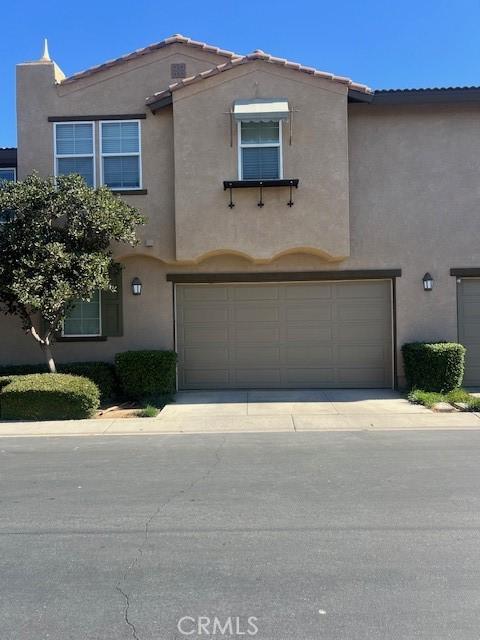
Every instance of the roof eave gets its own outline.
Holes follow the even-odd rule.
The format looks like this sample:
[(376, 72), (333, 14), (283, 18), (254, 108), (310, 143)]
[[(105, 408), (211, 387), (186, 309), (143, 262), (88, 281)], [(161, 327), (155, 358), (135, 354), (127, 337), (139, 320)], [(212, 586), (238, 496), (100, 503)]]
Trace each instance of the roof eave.
[(153, 114), (155, 114), (162, 109), (172, 104), (173, 102), (172, 94), (170, 92), (169, 94), (154, 100), (153, 100), (147, 104)]
[(458, 88), (415, 89), (375, 91), (371, 103), (375, 105), (410, 105), (433, 104), (472, 103), (480, 102), (480, 87), (463, 87)]

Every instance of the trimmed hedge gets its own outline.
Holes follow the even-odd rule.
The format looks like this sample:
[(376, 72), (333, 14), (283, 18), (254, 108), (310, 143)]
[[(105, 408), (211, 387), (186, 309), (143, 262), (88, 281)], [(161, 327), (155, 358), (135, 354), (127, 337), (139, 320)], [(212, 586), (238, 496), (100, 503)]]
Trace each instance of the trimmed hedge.
[(100, 393), (101, 400), (109, 399), (115, 396), (118, 390), (118, 384), (115, 372), (115, 368), (112, 363), (102, 362), (80, 362), (76, 363), (59, 364), (56, 369), (61, 373), (69, 374), (87, 378), (96, 384)]
[(116, 354), (115, 361), (117, 376), (123, 392), (129, 397), (137, 399), (175, 393), (176, 385), (176, 370), (177, 354), (173, 351), (141, 350), (143, 351), (129, 351)]
[(83, 419), (92, 417), (99, 405), (99, 391), (96, 385), (88, 378), (64, 374), (33, 374), (14, 377), (1, 391), (1, 415), (2, 419), (29, 420)]
[(464, 374), (465, 347), (461, 344), (444, 342), (428, 343), (418, 342), (414, 343), (407, 343), (402, 346), (402, 350), (406, 380), (409, 389), (420, 389), (425, 391), (446, 392), (450, 391), (461, 386)]
[[(102, 400), (108, 399), (114, 397), (118, 388), (114, 365), (107, 362), (73, 362), (71, 363), (61, 363), (57, 364), (57, 372), (73, 375), (86, 377), (95, 383), (100, 391), (100, 395)], [(48, 372), (46, 364), (40, 363), (38, 364), (14, 365), (0, 367), (0, 376), (23, 375)]]

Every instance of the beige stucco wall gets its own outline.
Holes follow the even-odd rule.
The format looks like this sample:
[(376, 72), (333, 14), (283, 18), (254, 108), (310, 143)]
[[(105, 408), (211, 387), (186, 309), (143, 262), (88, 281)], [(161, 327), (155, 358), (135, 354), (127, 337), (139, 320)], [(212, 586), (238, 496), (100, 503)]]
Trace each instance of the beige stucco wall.
[[(397, 349), (407, 340), (457, 339), (456, 282), (449, 274), (450, 267), (480, 267), (480, 247), (478, 241), (480, 142), (478, 107), (469, 105), (399, 107), (347, 106), (344, 86), (297, 75), (292, 70), (267, 70), (260, 63), (206, 81), (204, 87), (194, 86), (176, 93), (174, 105), (142, 121), (143, 164), (145, 196), (129, 196), (128, 201), (145, 211), (150, 223), (141, 231), (142, 242), (136, 250), (120, 250), (125, 264), (124, 336), (97, 343), (57, 344), (59, 360), (112, 359), (116, 352), (131, 348), (173, 348), (173, 285), (166, 281), (166, 273), (181, 272), (286, 271), (402, 268), (402, 275), (396, 282)], [(159, 51), (157, 59), (102, 74), (61, 89), (53, 85), (53, 65), (20, 66), (18, 75), (19, 177), (36, 168), (45, 174), (53, 172), (52, 125), (45, 120), (50, 115), (143, 112), (145, 97), (162, 87), (159, 68), (179, 60), (180, 48), (174, 58)], [(228, 111), (234, 99), (254, 96), (256, 90), (260, 96), (287, 97), (296, 109), (293, 146), (284, 145), (285, 175), (301, 179), (292, 209), (286, 207), (287, 192), (264, 191), (265, 208), (256, 207), (256, 192), (236, 190), (234, 210), (227, 208), (228, 196), (222, 189), (222, 180), (236, 177), (236, 146), (230, 148)], [(23, 336), (15, 319), (1, 319), (0, 363), (41, 361), (41, 353), (31, 338)], [(144, 284), (142, 297), (132, 297), (128, 283), (138, 275)], [(421, 279), (426, 270), (436, 279), (432, 293), (424, 293)], [(300, 250), (310, 254), (295, 253), (261, 264), (278, 252)], [(216, 251), (228, 254), (193, 262), (201, 256)], [(195, 63), (199, 69), (213, 62), (207, 55)], [(144, 247), (145, 239), (154, 239), (153, 248)], [(235, 250), (250, 257), (231, 256)], [(331, 262), (330, 257), (347, 257)], [(191, 264), (175, 263), (178, 258)]]
[[(141, 253), (145, 248), (145, 242), (152, 245), (147, 254), (167, 260), (175, 260), (174, 218), (173, 139), (172, 110), (167, 108), (155, 116), (145, 106), (145, 98), (174, 82), (170, 76), (170, 65), (174, 62), (185, 62), (188, 75), (194, 75), (225, 61), (225, 57), (195, 49), (194, 53), (182, 45), (174, 44), (102, 72), (65, 85), (55, 83), (56, 70), (53, 63), (26, 63), (17, 66), (17, 105), (18, 173), (20, 179), (35, 169), (42, 175), (52, 175), (54, 171), (53, 138), (53, 123), (48, 122), (48, 117), (63, 116), (87, 116), (121, 114), (146, 114), (146, 119), (141, 121), (143, 185), (148, 191), (148, 195), (128, 195), (128, 202), (141, 209), (149, 223), (139, 231), (140, 245), (133, 253)], [(96, 122), (96, 154), (98, 159), (99, 149), (99, 126)], [(97, 183), (99, 183), (99, 162), (97, 161)]]
[[(349, 255), (347, 115), (346, 109), (347, 93), (345, 86), (290, 70), (280, 69), (262, 62), (255, 62), (218, 75), (207, 82), (198, 83), (174, 93), (175, 153), (175, 231), (177, 260), (194, 260), (220, 249), (240, 252), (256, 260), (267, 260), (282, 252), (301, 247), (308, 247), (330, 258), (342, 258)], [(223, 180), (238, 180), (237, 130), (234, 125), (233, 145), (230, 145), (230, 113), (235, 99), (250, 99), (257, 98), (285, 97), (294, 111), (292, 146), (289, 142), (289, 123), (283, 123), (283, 153), (284, 177), (300, 178), (300, 188), (293, 194), (295, 203), (291, 208), (286, 205), (289, 198), (288, 189), (265, 189), (263, 194), (264, 208), (257, 207), (258, 189), (239, 189), (234, 191), (235, 208), (228, 209), (229, 196), (223, 189)]]

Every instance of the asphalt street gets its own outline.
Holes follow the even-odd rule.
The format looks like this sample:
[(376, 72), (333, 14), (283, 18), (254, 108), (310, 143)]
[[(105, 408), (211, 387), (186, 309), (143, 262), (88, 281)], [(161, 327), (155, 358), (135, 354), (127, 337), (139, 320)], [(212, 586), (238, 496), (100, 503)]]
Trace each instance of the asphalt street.
[(480, 640), (480, 432), (474, 431), (366, 432), (32, 438), (0, 438), (0, 640), (180, 640), (184, 638), (256, 638), (260, 640)]

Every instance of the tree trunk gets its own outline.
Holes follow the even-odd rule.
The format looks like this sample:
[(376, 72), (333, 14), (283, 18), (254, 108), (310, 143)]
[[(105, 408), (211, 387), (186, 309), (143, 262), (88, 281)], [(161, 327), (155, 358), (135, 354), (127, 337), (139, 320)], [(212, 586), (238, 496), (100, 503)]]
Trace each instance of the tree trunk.
[(42, 339), (33, 323), (30, 320), (29, 316), (27, 316), (30, 321), (30, 332), (39, 345), (43, 352), (47, 363), (48, 369), (50, 373), (55, 373), (57, 372), (55, 363), (51, 349), (50, 339), (51, 333), (49, 330), (46, 334), (46, 338)]
[(48, 368), (50, 373), (55, 373), (57, 372), (55, 363), (51, 349), (51, 347), (49, 341), (47, 341), (43, 344), (41, 344), (42, 351), (43, 351), (45, 356)]

